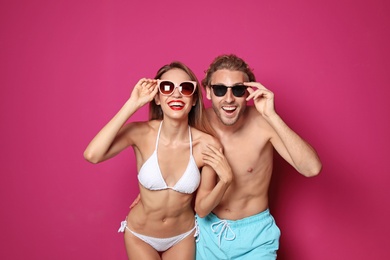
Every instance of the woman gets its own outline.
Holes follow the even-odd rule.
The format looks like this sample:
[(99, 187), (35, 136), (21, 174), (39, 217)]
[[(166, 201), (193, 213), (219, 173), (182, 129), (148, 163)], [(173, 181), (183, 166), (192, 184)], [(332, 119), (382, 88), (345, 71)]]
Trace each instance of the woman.
[[(120, 229), (124, 234), (126, 249), (129, 259), (194, 259), (195, 249), (196, 224), (192, 203), (195, 191), (198, 190), (195, 207), (198, 214), (207, 215), (219, 202), (232, 180), (231, 169), (221, 151), (221, 145), (212, 135), (205, 133), (212, 131), (205, 117), (201, 91), (194, 73), (186, 66), (178, 61), (161, 67), (154, 79), (141, 78), (135, 86), (130, 97), (121, 109), (99, 133), (95, 136), (86, 149), (84, 156), (89, 162), (96, 163), (109, 159), (130, 146), (134, 149), (137, 164), (140, 195), (140, 202), (133, 207)], [(150, 103), (150, 121), (126, 123), (136, 111), (147, 103)]]

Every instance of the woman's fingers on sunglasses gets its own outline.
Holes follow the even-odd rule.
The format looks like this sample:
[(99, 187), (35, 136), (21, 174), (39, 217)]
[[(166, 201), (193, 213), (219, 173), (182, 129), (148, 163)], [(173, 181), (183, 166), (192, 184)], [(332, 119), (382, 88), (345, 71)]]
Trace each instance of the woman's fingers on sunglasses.
[(136, 84), (136, 86), (141, 86), (141, 88), (144, 83), (146, 79), (145, 78), (141, 78)]
[(136, 86), (138, 86), (143, 87), (141, 88), (147, 87), (149, 81), (150, 80), (146, 78), (142, 78), (137, 82)]
[(153, 91), (158, 91), (157, 85), (157, 81), (155, 80), (150, 80), (148, 83), (148, 88), (152, 90)]
[(141, 88), (146, 89), (152, 92), (156, 91), (157, 81), (153, 79), (142, 78), (144, 79), (141, 79), (138, 83), (139, 86), (141, 86)]
[(143, 96), (145, 95), (150, 96), (150, 95), (154, 96), (157, 93), (158, 89), (156, 86), (157, 86), (157, 81), (153, 79), (143, 78), (137, 82), (137, 83), (135, 87), (136, 88), (139, 90), (139, 95)]
[(144, 79), (144, 80), (141, 85), (148, 88), (154, 87), (156, 85), (157, 81), (153, 79)]

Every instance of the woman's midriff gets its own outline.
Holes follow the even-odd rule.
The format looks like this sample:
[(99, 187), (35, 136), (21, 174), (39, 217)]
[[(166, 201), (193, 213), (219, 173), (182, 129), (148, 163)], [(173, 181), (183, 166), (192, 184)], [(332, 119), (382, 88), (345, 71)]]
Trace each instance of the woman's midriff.
[(184, 233), (190, 230), (194, 227), (195, 221), (194, 211), (193, 210), (190, 203), (182, 204), (169, 205), (169, 202), (162, 207), (148, 207), (141, 200), (137, 205), (132, 208), (127, 217), (128, 227), (135, 232), (143, 235), (160, 238), (171, 237)]

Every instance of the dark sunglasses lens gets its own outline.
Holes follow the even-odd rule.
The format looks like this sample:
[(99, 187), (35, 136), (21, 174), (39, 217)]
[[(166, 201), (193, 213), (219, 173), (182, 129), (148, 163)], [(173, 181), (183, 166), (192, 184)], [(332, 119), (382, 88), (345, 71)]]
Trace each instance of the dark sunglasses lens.
[(180, 93), (181, 91), (182, 95), (184, 95), (188, 96), (193, 94), (195, 87), (193, 83), (189, 82), (184, 82), (180, 84)]
[(171, 94), (174, 90), (175, 87), (173, 83), (169, 81), (161, 81), (159, 87), (160, 92), (165, 95), (167, 95)]
[(222, 85), (213, 85), (212, 87), (215, 95), (219, 97), (221, 97), (225, 95), (227, 91), (227, 87)]
[(232, 89), (233, 95), (237, 97), (241, 97), (244, 96), (244, 95), (246, 91), (246, 86), (242, 85), (238, 86), (234, 86)]

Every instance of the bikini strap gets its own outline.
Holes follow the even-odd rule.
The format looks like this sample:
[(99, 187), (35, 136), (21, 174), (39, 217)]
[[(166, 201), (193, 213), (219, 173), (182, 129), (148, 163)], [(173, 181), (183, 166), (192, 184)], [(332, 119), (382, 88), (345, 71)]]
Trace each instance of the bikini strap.
[(189, 134), (190, 148), (190, 155), (192, 155), (192, 141), (191, 128), (192, 127), (188, 126), (189, 130)]
[(162, 123), (164, 121), (161, 121), (158, 132), (156, 140), (155, 151), (157, 151), (159, 139), (161, 131)]

